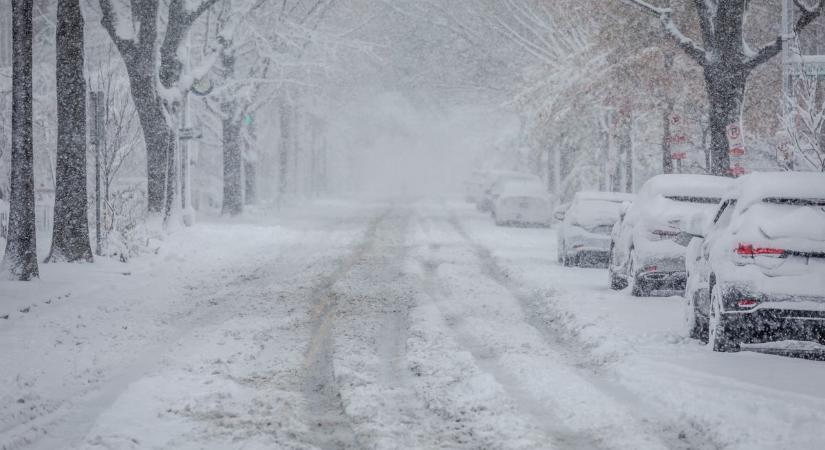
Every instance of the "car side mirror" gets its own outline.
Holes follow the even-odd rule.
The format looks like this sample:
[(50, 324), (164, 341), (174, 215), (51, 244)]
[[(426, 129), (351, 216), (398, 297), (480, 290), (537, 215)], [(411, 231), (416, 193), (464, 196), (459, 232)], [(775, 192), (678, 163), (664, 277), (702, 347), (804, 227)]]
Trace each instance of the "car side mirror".
[(621, 205), (620, 214), (620, 218), (623, 219), (626, 215), (632, 205), (632, 202), (628, 201), (624, 201)]
[(674, 242), (683, 247), (687, 247), (694, 238), (703, 238), (703, 236), (699, 236), (683, 231), (675, 237)]
[(693, 237), (697, 237), (704, 238), (706, 233), (706, 229), (708, 218), (705, 213), (697, 213), (688, 218), (684, 227), (683, 226), (683, 231)]

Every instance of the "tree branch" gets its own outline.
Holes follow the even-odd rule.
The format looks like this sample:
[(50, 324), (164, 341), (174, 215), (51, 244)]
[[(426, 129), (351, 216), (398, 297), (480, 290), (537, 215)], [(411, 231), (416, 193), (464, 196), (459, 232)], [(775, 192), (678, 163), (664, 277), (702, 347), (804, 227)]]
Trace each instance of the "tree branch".
[(711, 18), (711, 13), (707, 0), (694, 0), (695, 9), (696, 8), (704, 45), (708, 47), (708, 43), (713, 41), (715, 37), (715, 32)]
[(134, 41), (122, 39), (117, 33), (116, 29), (117, 23), (117, 17), (112, 4), (110, 0), (99, 0), (102, 15), (101, 20), (101, 24), (119, 50), (123, 54), (132, 54), (134, 51)]
[(668, 8), (655, 7), (643, 0), (618, 0), (626, 4), (636, 6), (646, 13), (658, 17), (664, 30), (674, 41), (676, 45), (680, 48), (692, 59), (701, 66), (705, 66), (707, 62), (706, 52), (704, 48), (691, 39), (684, 35), (675, 24), (672, 19), (672, 9)]
[(186, 17), (187, 23), (191, 25), (197, 18), (213, 6), (218, 0), (203, 0), (199, 6)]
[(798, 20), (794, 27), (794, 32), (799, 33), (805, 28), (814, 20), (821, 15), (825, 6), (825, 0), (817, 0), (815, 6), (811, 7), (808, 6), (800, 0), (794, 0), (794, 3), (801, 12), (802, 14)]
[(752, 70), (774, 57), (782, 50), (784, 41), (783, 37), (781, 35), (773, 42), (761, 48), (756, 54), (745, 61), (745, 65), (748, 70)]
[[(822, 14), (825, 7), (825, 0), (817, 0), (816, 4), (812, 7), (808, 6), (801, 0), (794, 0), (794, 3), (801, 13), (801, 15), (794, 26), (794, 33), (798, 35), (802, 31), (817, 18)], [(766, 62), (779, 53), (783, 48), (785, 37), (780, 35), (775, 41), (763, 47), (753, 56), (745, 61), (746, 67), (751, 70)]]

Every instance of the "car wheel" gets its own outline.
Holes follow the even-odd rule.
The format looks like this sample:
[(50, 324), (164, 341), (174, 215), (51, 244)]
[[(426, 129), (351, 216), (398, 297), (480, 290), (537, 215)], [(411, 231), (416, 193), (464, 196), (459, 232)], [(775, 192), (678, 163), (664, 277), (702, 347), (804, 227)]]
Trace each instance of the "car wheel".
[(627, 281), (619, 276), (614, 270), (614, 247), (615, 246), (611, 245), (608, 261), (608, 267), (609, 285), (610, 289), (615, 290), (621, 290), (627, 288)]
[(819, 330), (819, 333), (817, 337), (817, 342), (821, 345), (825, 346), (825, 327), (824, 327)]
[(730, 320), (722, 311), (722, 304), (720, 291), (711, 286), (711, 310), (709, 322), (709, 344), (714, 352), (738, 352), (740, 349), (740, 342), (739, 338), (732, 329)]
[(687, 302), (685, 316), (690, 338), (699, 340), (704, 343), (708, 343), (708, 325), (706, 320), (704, 320), (697, 310), (697, 296), (700, 292), (696, 291)]
[(630, 267), (628, 277), (632, 285), (631, 291), (631, 295), (637, 297), (646, 297), (650, 295), (649, 290), (643, 281), (638, 278), (636, 264), (635, 249), (631, 249), (630, 256)]

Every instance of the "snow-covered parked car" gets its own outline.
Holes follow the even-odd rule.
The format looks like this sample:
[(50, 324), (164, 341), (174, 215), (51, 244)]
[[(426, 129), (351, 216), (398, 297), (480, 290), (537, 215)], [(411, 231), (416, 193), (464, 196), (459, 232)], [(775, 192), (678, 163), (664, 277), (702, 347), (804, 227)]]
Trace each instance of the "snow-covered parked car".
[(755, 173), (739, 178), (707, 221), (701, 216), (696, 217), (686, 232), (696, 237), (690, 242), (689, 281), (686, 292), (688, 320), (691, 336), (709, 341), (714, 351), (737, 351), (741, 343), (752, 343), (788, 339), (817, 341), (825, 345), (825, 173), (782, 172), (778, 173)]
[(503, 171), (490, 172), (490, 180), (485, 189), (481, 198), (477, 204), (477, 208), (483, 212), (492, 212), (497, 198), (506, 188), (509, 183), (514, 182), (532, 182), (541, 183), (541, 180), (535, 175), (517, 172)]
[(623, 203), (632, 202), (633, 194), (607, 192), (577, 192), (570, 206), (564, 214), (564, 218), (558, 232), (558, 260), (566, 266), (588, 266), (603, 265), (607, 263), (609, 254), (612, 228), (619, 219)]
[(640, 190), (634, 201), (612, 230), (608, 267), (609, 275), (609, 284), (612, 289), (622, 289), (630, 285), (632, 296), (646, 296), (657, 290), (680, 291), (684, 290), (686, 280), (685, 259), (685, 248), (675, 241), (687, 219), (699, 212), (715, 208), (732, 182), (730, 178), (705, 175), (667, 174), (656, 176), (647, 181)]
[(549, 227), (553, 221), (552, 198), (547, 192), (543, 183), (535, 180), (511, 181), (505, 183), (501, 191), (495, 198), (492, 214), (496, 224), (500, 226), (507, 225)]

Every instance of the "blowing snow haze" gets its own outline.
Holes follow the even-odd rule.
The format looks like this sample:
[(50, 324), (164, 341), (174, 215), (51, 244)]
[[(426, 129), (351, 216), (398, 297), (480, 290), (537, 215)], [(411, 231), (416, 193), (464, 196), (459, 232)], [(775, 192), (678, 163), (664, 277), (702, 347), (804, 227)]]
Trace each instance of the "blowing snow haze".
[(10, 0), (0, 7), (0, 450), (37, 449), (627, 449), (825, 449), (825, 233), (825, 0), (85, 0)]

